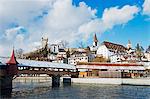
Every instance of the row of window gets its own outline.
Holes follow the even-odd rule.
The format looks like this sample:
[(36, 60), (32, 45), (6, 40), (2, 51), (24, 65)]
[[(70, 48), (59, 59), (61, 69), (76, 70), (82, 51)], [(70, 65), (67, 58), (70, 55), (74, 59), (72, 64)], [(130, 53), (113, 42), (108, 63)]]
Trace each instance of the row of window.
[(74, 60), (74, 61), (78, 59), (79, 60), (84, 60), (82, 59), (87, 60), (89, 58), (85, 57), (79, 58), (75, 57), (77, 58), (72, 59), (74, 58), (70, 58), (68, 59), (69, 61)]

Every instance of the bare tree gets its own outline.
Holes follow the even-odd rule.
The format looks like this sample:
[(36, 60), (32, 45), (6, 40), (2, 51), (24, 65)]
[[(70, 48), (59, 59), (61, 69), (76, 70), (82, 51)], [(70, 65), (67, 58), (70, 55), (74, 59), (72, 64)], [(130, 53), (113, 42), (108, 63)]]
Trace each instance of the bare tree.
[(20, 48), (15, 50), (16, 56), (18, 58), (22, 58), (24, 50)]
[(81, 48), (85, 48), (85, 44), (81, 41), (79, 42), (78, 43), (78, 47)]
[(61, 44), (63, 48), (67, 48), (69, 46), (69, 42), (68, 42), (65, 40), (61, 40), (60, 43)]
[(149, 52), (150, 54), (150, 44), (146, 50), (147, 54)]

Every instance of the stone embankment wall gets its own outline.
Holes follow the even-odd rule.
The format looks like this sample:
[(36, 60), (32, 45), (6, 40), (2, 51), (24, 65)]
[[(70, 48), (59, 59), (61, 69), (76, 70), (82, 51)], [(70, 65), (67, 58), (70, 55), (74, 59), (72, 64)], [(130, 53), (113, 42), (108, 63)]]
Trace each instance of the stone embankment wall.
[(125, 85), (127, 84), (132, 85), (150, 85), (150, 78), (144, 78), (134, 79), (128, 78), (130, 79), (124, 78), (72, 78), (71, 81), (72, 79), (72, 83), (88, 83), (103, 84), (117, 84), (122, 85), (120, 84)]
[[(135, 79), (131, 78), (71, 78), (71, 82), (74, 83), (81, 83), (85, 84), (83, 83), (99, 84), (115, 84), (120, 85), (122, 84), (127, 85), (125, 84), (134, 85), (150, 85), (150, 78), (133, 78)], [(47, 76), (48, 77), (17, 77), (17, 78), (12, 81), (14, 82), (36, 82), (36, 81), (39, 82), (51, 81), (51, 77)], [(63, 82), (63, 77), (62, 78), (61, 76), (60, 81)]]

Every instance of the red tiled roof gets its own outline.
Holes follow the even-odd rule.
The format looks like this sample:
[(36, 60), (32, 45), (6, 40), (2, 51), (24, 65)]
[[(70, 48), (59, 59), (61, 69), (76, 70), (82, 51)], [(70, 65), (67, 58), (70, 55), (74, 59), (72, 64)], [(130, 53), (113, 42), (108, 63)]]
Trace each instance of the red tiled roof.
[(86, 65), (90, 66), (94, 65), (95, 66), (144, 66), (142, 64), (130, 63), (78, 63), (78, 66), (82, 65)]
[(113, 50), (124, 52), (128, 49), (122, 45), (109, 42), (105, 41), (103, 43), (108, 49)]
[(18, 63), (15, 56), (14, 49), (12, 53), (10, 60), (5, 64), (15, 64), (13, 65), (17, 64), (18, 64)]

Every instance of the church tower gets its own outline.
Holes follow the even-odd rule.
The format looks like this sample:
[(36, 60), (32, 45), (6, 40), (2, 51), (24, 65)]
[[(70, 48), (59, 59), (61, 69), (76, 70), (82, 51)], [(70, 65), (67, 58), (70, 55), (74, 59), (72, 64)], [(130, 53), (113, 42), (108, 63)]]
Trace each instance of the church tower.
[(128, 40), (127, 48), (130, 49), (132, 48), (132, 45), (130, 40)]
[(42, 48), (43, 48), (47, 47), (48, 43), (48, 38), (43, 38), (42, 36)]
[(96, 46), (98, 46), (98, 40), (96, 34), (96, 32), (93, 39), (93, 44), (94, 48)]

